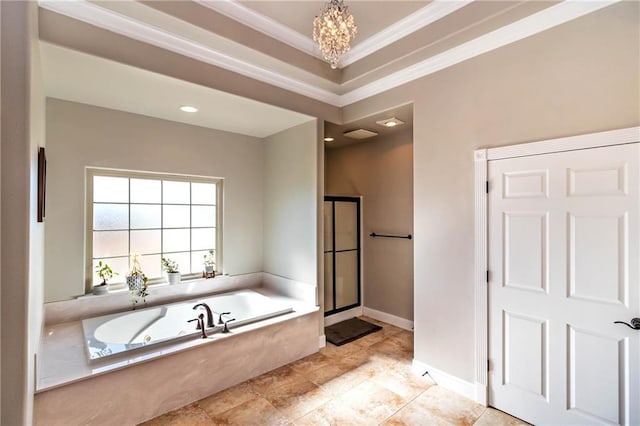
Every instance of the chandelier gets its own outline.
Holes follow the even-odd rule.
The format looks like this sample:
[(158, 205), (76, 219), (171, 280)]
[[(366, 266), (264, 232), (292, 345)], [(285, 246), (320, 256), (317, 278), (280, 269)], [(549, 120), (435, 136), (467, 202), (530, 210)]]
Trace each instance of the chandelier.
[(321, 15), (314, 18), (313, 40), (318, 43), (320, 49), (325, 60), (329, 62), (332, 69), (336, 69), (341, 56), (347, 52), (350, 48), (350, 40), (356, 36), (357, 28), (354, 18), (349, 12), (347, 6), (345, 6), (343, 0), (330, 0), (325, 5)]

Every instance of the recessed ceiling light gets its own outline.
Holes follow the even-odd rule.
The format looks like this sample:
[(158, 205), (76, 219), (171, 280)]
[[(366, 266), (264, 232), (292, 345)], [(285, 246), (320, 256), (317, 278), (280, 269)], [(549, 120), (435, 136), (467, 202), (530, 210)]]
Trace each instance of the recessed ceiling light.
[(192, 106), (186, 105), (182, 105), (184, 106), (180, 106), (180, 110), (184, 112), (193, 113), (194, 113), (198, 111), (198, 108)]
[(391, 118), (377, 121), (376, 122), (377, 124), (386, 127), (393, 127), (404, 124), (404, 122), (394, 117)]
[(334, 141), (334, 138), (332, 137), (325, 137), (324, 140), (326, 142), (330, 142)]

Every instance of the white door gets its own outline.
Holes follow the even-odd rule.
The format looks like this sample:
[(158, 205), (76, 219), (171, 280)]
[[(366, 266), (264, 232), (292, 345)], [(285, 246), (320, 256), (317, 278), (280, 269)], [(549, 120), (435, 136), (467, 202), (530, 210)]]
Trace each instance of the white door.
[(639, 143), (617, 146), (489, 161), (489, 313), (489, 404), (534, 424), (640, 424), (640, 331), (613, 322), (620, 320), (628, 322), (634, 317), (640, 317), (638, 173)]

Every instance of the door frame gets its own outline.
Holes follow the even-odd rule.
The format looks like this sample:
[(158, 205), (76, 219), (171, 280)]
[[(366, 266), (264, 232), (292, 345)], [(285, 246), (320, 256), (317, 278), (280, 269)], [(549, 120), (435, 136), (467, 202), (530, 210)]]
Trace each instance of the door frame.
[[(362, 196), (346, 196), (324, 195), (324, 202), (332, 202), (333, 210), (332, 214), (333, 228), (332, 232), (333, 244), (333, 275), (332, 279), (333, 285), (333, 292), (334, 310), (327, 312), (323, 302), (323, 311), (324, 318), (330, 317), (342, 313), (346, 313), (347, 319), (351, 317), (352, 310), (362, 310), (363, 303), (362, 274), (363, 276), (362, 265), (363, 244), (362, 235)], [(356, 216), (357, 242), (358, 260), (357, 271), (358, 275), (357, 282), (358, 299), (357, 303), (339, 308), (335, 308), (336, 297), (335, 286), (335, 280), (336, 276), (335, 265), (335, 202), (352, 202), (356, 203)], [(325, 327), (328, 322), (325, 320)], [(325, 250), (322, 255), (326, 254)], [(337, 319), (342, 317), (334, 317)]]
[(634, 143), (640, 142), (640, 127), (632, 127), (602, 132), (579, 135), (494, 148), (474, 150), (474, 222), (475, 246), (474, 251), (475, 351), (476, 370), (474, 395), (477, 402), (487, 406), (489, 401), (488, 374), (489, 369), (488, 346), (488, 335), (489, 331), (488, 316), (488, 287), (491, 277), (488, 262), (488, 193), (491, 188), (488, 179), (488, 161), (578, 150)]

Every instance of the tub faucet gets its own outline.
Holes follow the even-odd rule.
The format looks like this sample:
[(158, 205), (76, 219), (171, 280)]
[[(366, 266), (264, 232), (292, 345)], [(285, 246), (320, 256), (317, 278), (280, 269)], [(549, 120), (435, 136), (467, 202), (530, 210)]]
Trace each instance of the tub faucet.
[(230, 333), (230, 331), (228, 327), (228, 323), (237, 319), (235, 318), (231, 318), (233, 319), (229, 319), (224, 322), (224, 327), (222, 333)]
[(192, 322), (197, 321), (197, 330), (201, 330), (201, 338), (206, 339), (207, 337), (205, 330), (204, 323), (204, 313), (203, 315), (202, 313), (198, 315), (198, 318), (189, 320), (186, 322)]
[(219, 325), (223, 325), (224, 323), (223, 319), (223, 315), (229, 315), (232, 313), (228, 312), (223, 312), (219, 314), (218, 320), (217, 324)]
[(199, 307), (204, 307), (206, 311), (207, 315), (207, 327), (211, 328), (215, 326), (214, 323), (214, 317), (212, 312), (209, 306), (205, 303), (197, 303), (193, 308), (194, 310), (198, 308)]

